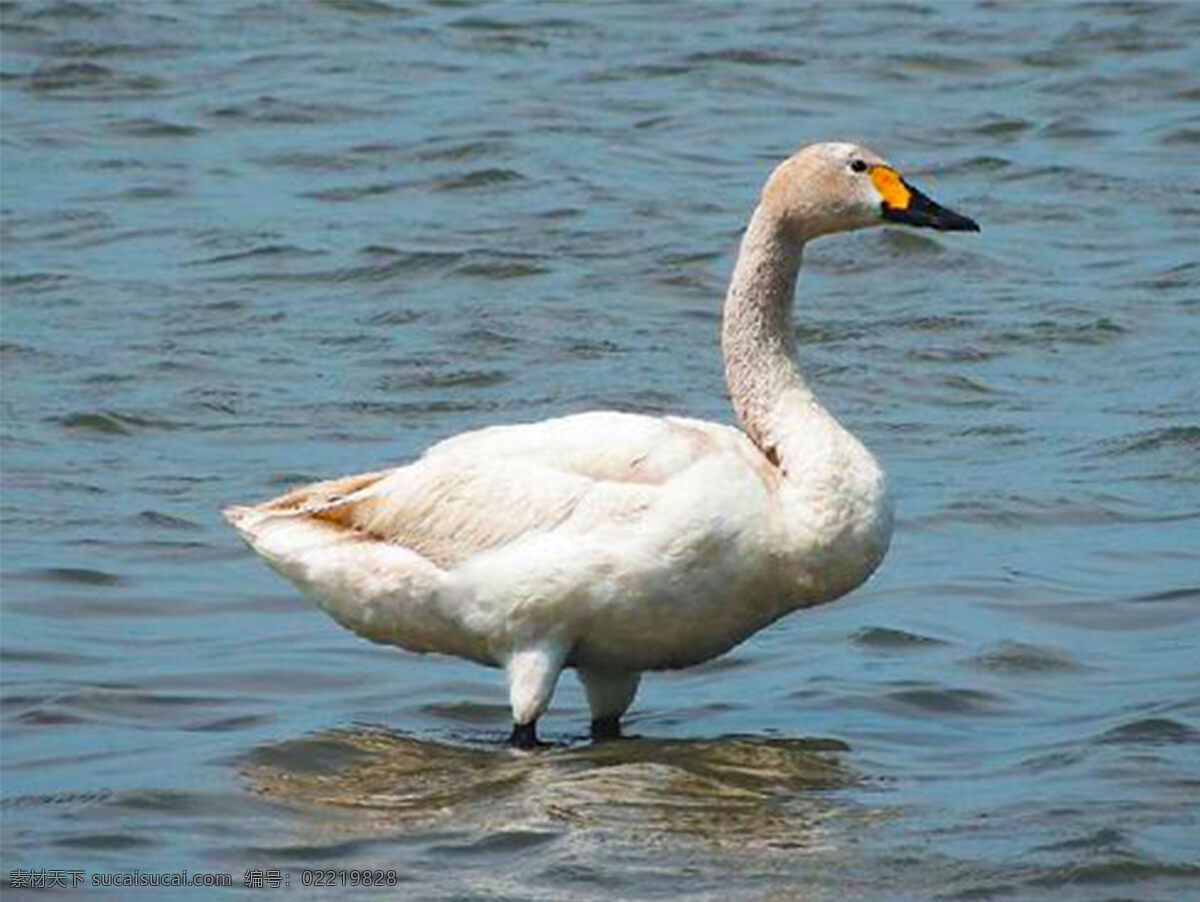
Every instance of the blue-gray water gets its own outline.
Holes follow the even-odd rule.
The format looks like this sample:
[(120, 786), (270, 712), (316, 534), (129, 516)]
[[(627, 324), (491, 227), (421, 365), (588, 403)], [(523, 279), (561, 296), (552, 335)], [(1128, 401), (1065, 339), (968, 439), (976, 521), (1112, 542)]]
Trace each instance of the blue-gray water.
[[(408, 899), (934, 899), (1177, 900), (1200, 893), (1200, 5), (1137, 3), (565, 3), (26, 0), (2, 3), (3, 398), (2, 879), (17, 869), (227, 871), (278, 868), (300, 898), (303, 868), (396, 868), (401, 885), (377, 894)], [(640, 740), (590, 747), (581, 692), (568, 676), (542, 729), (559, 747), (528, 757), (501, 748), (509, 721), (499, 673), (368, 644), (328, 621), (242, 547), (216, 511), (301, 482), (404, 462), (433, 440), (473, 427), (602, 407), (730, 419), (716, 340), (720, 303), (738, 235), (770, 166), (803, 142), (844, 137), (869, 142), (932, 196), (980, 220), (981, 236), (870, 232), (820, 242), (808, 252), (797, 321), (803, 362), (826, 401), (889, 467), (901, 511), (891, 553), (871, 583), (836, 605), (792, 616), (705, 668), (648, 676), (629, 722)]]

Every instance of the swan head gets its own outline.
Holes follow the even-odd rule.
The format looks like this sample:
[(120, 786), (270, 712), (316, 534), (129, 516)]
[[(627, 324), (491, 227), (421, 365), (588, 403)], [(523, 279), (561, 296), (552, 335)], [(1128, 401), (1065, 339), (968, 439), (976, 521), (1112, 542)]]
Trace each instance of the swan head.
[(780, 222), (794, 240), (801, 243), (813, 237), (879, 225), (895, 224), (949, 231), (980, 231), (975, 221), (938, 204), (908, 183), (896, 169), (871, 150), (853, 143), (831, 142), (807, 146), (780, 164), (768, 179), (763, 191), (762, 206)]

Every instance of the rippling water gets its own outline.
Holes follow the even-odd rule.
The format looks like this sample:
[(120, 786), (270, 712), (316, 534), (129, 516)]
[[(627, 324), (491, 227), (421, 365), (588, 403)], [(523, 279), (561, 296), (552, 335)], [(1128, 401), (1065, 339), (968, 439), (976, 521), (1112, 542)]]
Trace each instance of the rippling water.
[[(428, 899), (1179, 899), (1200, 891), (1200, 255), (1200, 5), (1139, 3), (563, 3), (22, 0), (2, 3), (3, 378), (2, 869), (229, 871), (278, 867), (294, 884), (306, 867), (396, 867), (401, 886), (380, 896)], [(601, 407), (730, 419), (716, 342), (721, 297), (739, 233), (769, 166), (802, 142), (860, 138), (892, 158), (919, 186), (982, 222), (980, 237), (867, 232), (816, 245), (807, 255), (799, 331), (803, 360), (830, 407), (886, 461), (901, 505), (896, 541), (878, 576), (841, 604), (791, 617), (707, 667), (647, 677), (629, 722), (636, 741), (591, 747), (581, 691), (566, 679), (543, 729), (557, 747), (528, 757), (501, 748), (509, 715), (497, 673), (370, 645), (335, 627), (245, 551), (216, 514), (222, 503), (266, 497), (300, 481), (391, 465), (464, 428)]]

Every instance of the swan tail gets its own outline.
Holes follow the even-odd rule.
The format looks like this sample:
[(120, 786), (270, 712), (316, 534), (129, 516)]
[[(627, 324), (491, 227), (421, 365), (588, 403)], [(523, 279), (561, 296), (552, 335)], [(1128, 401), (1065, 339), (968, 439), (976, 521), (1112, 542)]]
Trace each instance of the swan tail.
[(259, 505), (226, 507), (221, 513), (247, 543), (269, 566), (296, 586), (340, 624), (371, 640), (400, 645), (418, 651), (441, 650), (439, 638), (448, 629), (439, 601), (446, 573), (418, 552), (345, 525), (335, 513), (353, 501), (354, 493), (369, 489), (385, 474), (377, 473), (310, 485)]
[(222, 510), (222, 515), (252, 548), (270, 561), (273, 548), (291, 543), (283, 537), (294, 533), (298, 535), (309, 529), (311, 539), (334, 540), (334, 534), (318, 528), (314, 520), (324, 520), (341, 527), (343, 532), (352, 532), (337, 514), (338, 510), (353, 504), (363, 491), (368, 491), (385, 476), (387, 472), (376, 472), (309, 484), (257, 505), (233, 505)]

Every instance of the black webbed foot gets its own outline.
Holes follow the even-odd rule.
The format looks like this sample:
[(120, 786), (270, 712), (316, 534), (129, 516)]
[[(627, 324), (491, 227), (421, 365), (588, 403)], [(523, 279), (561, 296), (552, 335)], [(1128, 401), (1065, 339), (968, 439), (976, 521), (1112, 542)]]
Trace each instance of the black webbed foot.
[(536, 719), (525, 724), (514, 724), (508, 743), (515, 748), (527, 750), (545, 746), (549, 744), (539, 741), (536, 734)]
[(591, 723), (591, 737), (593, 741), (615, 740), (622, 737), (619, 715), (594, 719)]

